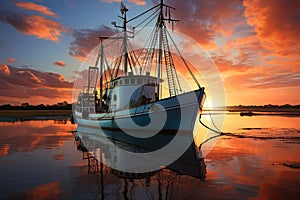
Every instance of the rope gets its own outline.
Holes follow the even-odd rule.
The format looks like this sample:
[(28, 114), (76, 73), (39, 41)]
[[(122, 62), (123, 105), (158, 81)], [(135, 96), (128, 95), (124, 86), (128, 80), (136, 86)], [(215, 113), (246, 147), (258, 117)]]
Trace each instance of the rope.
[[(284, 139), (284, 140), (288, 139), (295, 140), (299, 140), (300, 138), (299, 136), (275, 136), (277, 137), (271, 136), (254, 136), (248, 135), (236, 134), (229, 132), (224, 132), (213, 129), (209, 127), (201, 121), (201, 114), (199, 117), (199, 122), (202, 126), (211, 131), (217, 134), (217, 135), (211, 137), (202, 142), (199, 147), (199, 150), (201, 150), (202, 145), (207, 142), (215, 138), (222, 136), (229, 136), (239, 138), (245, 138), (260, 139), (264, 140), (269, 139)], [(212, 122), (213, 124), (213, 119)]]
[[(208, 114), (210, 114), (210, 118), (214, 126), (217, 130), (211, 128), (205, 124), (201, 121), (201, 113), (199, 116), (199, 122), (202, 126), (211, 131), (217, 134), (217, 135), (211, 137), (202, 142), (199, 146), (199, 151), (201, 151), (201, 148), (203, 144), (215, 138), (219, 137), (223, 135), (227, 135), (231, 134), (232, 136), (232, 133), (226, 133), (219, 130), (216, 126), (211, 116), (211, 113)], [(200, 103), (199, 105), (199, 109), (201, 110)]]
[(109, 111), (105, 113), (102, 117), (99, 117), (96, 119), (100, 120), (107, 116), (110, 112), (111, 114), (111, 110), (109, 110)]

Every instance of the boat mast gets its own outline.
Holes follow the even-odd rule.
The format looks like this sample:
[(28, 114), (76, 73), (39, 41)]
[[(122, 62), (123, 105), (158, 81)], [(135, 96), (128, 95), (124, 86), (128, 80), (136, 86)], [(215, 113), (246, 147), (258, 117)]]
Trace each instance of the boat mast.
[(99, 106), (101, 110), (102, 108), (102, 103), (103, 87), (103, 74), (104, 58), (104, 54), (103, 47), (104, 49), (103, 44), (103, 40), (109, 38), (107, 37), (99, 37), (100, 41), (100, 51), (101, 55), (100, 60), (100, 97)]
[(128, 63), (128, 59), (127, 42), (127, 37), (128, 39), (127, 32), (127, 22), (128, 24), (126, 13), (128, 10), (122, 1), (121, 0), (121, 5), (120, 10), (122, 14), (122, 16), (117, 16), (123, 20), (123, 25), (121, 26), (117, 25), (116, 22), (112, 22), (112, 25), (114, 25), (114, 27), (123, 29), (123, 55), (124, 53), (123, 62), (124, 66), (123, 71), (124, 69), (124, 75), (126, 75), (128, 71), (127, 65)]
[(160, 12), (158, 20), (159, 32), (159, 46), (158, 63), (158, 68), (157, 85), (157, 100), (159, 100), (161, 96), (161, 92), (160, 90), (161, 86), (160, 82), (161, 78), (161, 74), (162, 58), (163, 51), (162, 50), (163, 32), (164, 23), (163, 14), (163, 9), (164, 3), (163, 5), (163, 0), (161, 0), (160, 5)]
[(123, 16), (121, 17), (123, 20), (123, 27), (122, 27), (124, 32), (123, 45), (124, 62), (123, 65), (124, 63), (124, 75), (126, 75), (128, 70), (127, 67), (128, 56), (127, 47), (127, 18), (126, 13), (128, 10), (125, 5), (124, 5), (122, 1), (121, 3), (121, 7), (120, 9)]

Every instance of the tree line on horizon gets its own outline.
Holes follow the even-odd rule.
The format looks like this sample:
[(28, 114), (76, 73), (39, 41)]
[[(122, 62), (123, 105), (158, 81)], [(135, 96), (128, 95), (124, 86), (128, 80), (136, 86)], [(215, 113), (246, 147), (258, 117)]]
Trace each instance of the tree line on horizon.
[(22, 105), (15, 105), (5, 104), (0, 106), (0, 110), (72, 110), (72, 104), (70, 104), (66, 101), (62, 101), (64, 102), (59, 102), (55, 104), (51, 105), (46, 105), (42, 104), (36, 105), (32, 105), (26, 102), (21, 104)]
[(231, 106), (228, 107), (246, 108), (300, 108), (300, 104), (296, 105), (292, 105), (288, 104), (280, 105), (266, 104), (268, 105), (247, 105)]
[[(46, 105), (42, 104), (36, 105), (32, 105), (26, 102), (21, 104), (22, 105), (14, 105), (8, 104), (0, 105), (0, 110), (72, 110), (72, 103), (70, 104), (66, 101), (62, 101), (64, 102), (59, 102), (55, 104), (51, 105)], [(289, 105), (291, 104), (277, 105), (268, 104), (266, 105), (245, 105), (231, 106), (227, 106), (227, 108), (299, 108), (300, 110), (300, 104), (298, 105)]]

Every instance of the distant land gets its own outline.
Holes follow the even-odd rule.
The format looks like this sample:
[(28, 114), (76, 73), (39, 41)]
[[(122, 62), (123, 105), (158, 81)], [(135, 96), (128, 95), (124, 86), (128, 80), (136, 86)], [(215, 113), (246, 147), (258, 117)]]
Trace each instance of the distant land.
[[(19, 121), (37, 119), (56, 119), (60, 117), (70, 118), (72, 114), (72, 105), (65, 101), (50, 105), (46, 105), (42, 104), (36, 105), (31, 105), (28, 103), (23, 103), (20, 105), (15, 105), (5, 104), (0, 106), (0, 121)], [(252, 105), (248, 106), (242, 105), (236, 106), (216, 107), (212, 108), (204, 107), (203, 112), (210, 111), (218, 111), (239, 112), (241, 116), (269, 115), (299, 116), (300, 116), (300, 105), (292, 105), (288, 104), (282, 105), (273, 105), (269, 104), (267, 105)]]
[(15, 105), (5, 104), (0, 106), (0, 110), (72, 110), (72, 105), (65, 101), (61, 102), (59, 102), (55, 104), (51, 105), (46, 105), (42, 104), (36, 105), (30, 105), (30, 104), (26, 102), (27, 103), (23, 103), (20, 105)]
[[(263, 111), (267, 112), (270, 111), (283, 111), (296, 110), (300, 110), (300, 104), (298, 105), (289, 105), (291, 104), (277, 105), (268, 104), (266, 105), (242, 105), (234, 106), (218, 107), (210, 108), (204, 107), (204, 110), (223, 110), (235, 112), (240, 111)], [(46, 105), (42, 104), (36, 105), (32, 105), (26, 102), (27, 103), (23, 103), (20, 105), (12, 105), (8, 104), (0, 105), (0, 110), (72, 110), (72, 104), (70, 104), (66, 101), (62, 101), (64, 102), (59, 102), (55, 104), (51, 105)]]
[[(40, 119), (55, 119), (53, 120), (71, 118), (72, 112), (72, 105), (64, 101), (56, 104), (50, 105), (38, 104), (40, 105), (31, 105), (27, 103), (23, 103), (20, 105), (14, 105), (6, 104), (0, 106), (0, 122), (13, 121), (22, 121)], [(225, 111), (235, 113), (240, 113), (241, 116), (271, 115), (279, 115), (283, 116), (296, 117), (300, 116), (300, 105), (291, 105), (287, 104), (283, 105), (273, 105), (269, 104), (261, 106), (254, 105), (248, 106), (242, 105), (236, 106), (218, 107), (210, 108), (204, 107), (203, 112), (210, 111), (221, 111), (222, 113)]]
[(204, 106), (203, 111), (219, 111), (238, 112), (281, 112), (285, 112), (300, 113), (300, 105), (289, 105), (291, 104), (277, 105), (268, 104), (266, 105), (243, 105), (235, 106), (217, 107), (205, 107)]
[(5, 104), (0, 106), (0, 121), (18, 121), (29, 120), (33, 119), (38, 116), (41, 117), (50, 117), (51, 119), (55, 119), (59, 116), (71, 117), (72, 111), (72, 104), (70, 104), (65, 101), (63, 102), (58, 102), (57, 104), (49, 105), (40, 104), (38, 105), (31, 105), (28, 103), (23, 103), (20, 105), (15, 105)]
[(246, 106), (242, 105), (236, 106), (228, 106), (226, 107), (226, 111), (233, 112), (241, 112), (245, 111), (260, 112), (290, 112), (300, 111), (300, 105), (292, 105), (288, 104), (280, 105), (275, 105), (269, 104), (267, 105), (260, 105), (262, 106), (254, 105)]

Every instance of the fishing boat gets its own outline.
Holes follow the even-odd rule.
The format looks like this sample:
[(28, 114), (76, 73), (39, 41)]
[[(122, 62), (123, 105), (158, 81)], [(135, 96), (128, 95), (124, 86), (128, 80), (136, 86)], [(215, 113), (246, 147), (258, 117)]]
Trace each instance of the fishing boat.
[[(193, 131), (195, 122), (198, 112), (201, 112), (205, 97), (204, 87), (201, 87), (198, 81), (187, 62), (180, 52), (171, 36), (167, 23), (172, 24), (179, 21), (171, 17), (171, 10), (176, 9), (171, 6), (167, 5), (161, 0), (160, 3), (140, 14), (130, 19), (127, 18), (128, 8), (122, 3), (120, 9), (122, 16), (118, 16), (122, 21), (122, 25), (117, 25), (115, 22), (111, 23), (117, 28), (123, 30), (118, 34), (112, 37), (102, 36), (99, 37), (100, 41), (98, 54), (94, 66), (89, 66), (88, 71), (87, 85), (82, 90), (79, 94), (73, 108), (73, 117), (78, 126), (77, 130), (90, 129), (86, 132), (97, 132), (97, 129), (122, 130), (125, 135), (115, 135), (109, 134), (108, 137), (131, 142), (152, 136), (154, 133), (167, 134), (175, 134), (179, 131), (190, 133)], [(137, 50), (133, 50), (129, 42), (129, 38), (135, 38), (139, 33), (139, 31), (135, 31), (135, 27), (129, 24), (150, 13), (149, 17), (139, 22), (138, 26), (143, 23), (147, 25), (150, 21), (154, 21), (154, 27), (145, 38), (148, 38), (145, 44), (140, 44), (141, 48)], [(170, 44), (174, 45), (177, 51), (176, 57), (181, 60), (185, 68), (197, 86), (197, 88), (190, 91), (183, 91), (178, 75), (174, 57), (170, 49)], [(109, 40), (110, 43), (119, 42), (120, 44), (117, 50), (121, 52), (118, 57), (107, 56), (105, 52)], [(163, 83), (168, 86), (166, 90), (162, 88)], [(134, 27), (130, 31), (128, 27)], [(111, 59), (110, 63), (107, 59)]]

